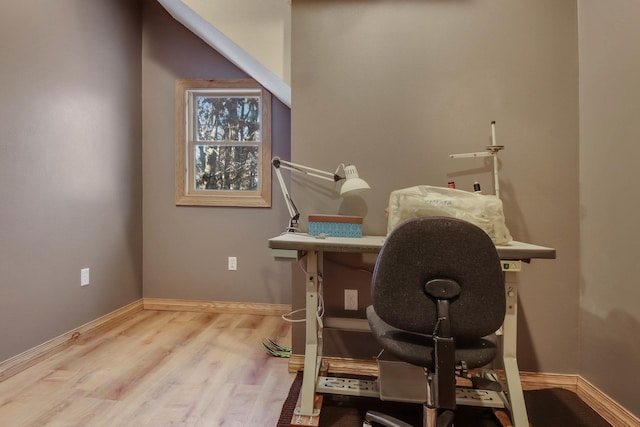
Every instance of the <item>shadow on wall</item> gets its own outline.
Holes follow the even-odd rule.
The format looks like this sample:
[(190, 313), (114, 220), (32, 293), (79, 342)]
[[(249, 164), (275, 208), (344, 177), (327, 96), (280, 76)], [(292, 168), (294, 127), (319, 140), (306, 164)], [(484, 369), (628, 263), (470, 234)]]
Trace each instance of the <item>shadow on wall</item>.
[(640, 401), (636, 392), (631, 392), (640, 381), (640, 371), (636, 368), (640, 358), (640, 322), (629, 313), (619, 309), (613, 309), (603, 318), (595, 314), (582, 310), (580, 328), (582, 332), (580, 341), (581, 351), (580, 373), (582, 377), (636, 416), (640, 416)]
[(514, 239), (525, 242), (529, 242), (531, 237), (526, 225), (525, 219), (527, 217), (520, 207), (516, 196), (518, 194), (510, 182), (504, 182), (500, 181), (500, 197), (503, 202), (506, 223), (509, 230)]
[(531, 333), (528, 320), (526, 314), (526, 305), (522, 304), (522, 300), (520, 296), (518, 296), (518, 334), (517, 345), (518, 363), (520, 371), (535, 372), (539, 372), (541, 371), (539, 362)]

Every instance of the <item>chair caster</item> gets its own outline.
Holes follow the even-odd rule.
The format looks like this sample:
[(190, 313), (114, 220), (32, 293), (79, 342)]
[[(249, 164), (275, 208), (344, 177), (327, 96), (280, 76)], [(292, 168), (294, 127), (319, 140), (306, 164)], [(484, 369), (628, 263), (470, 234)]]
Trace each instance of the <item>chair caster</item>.
[(491, 380), (487, 378), (479, 377), (472, 377), (471, 380), (474, 389), (487, 390), (494, 391), (499, 393), (503, 391), (501, 384), (495, 381)]
[(438, 415), (436, 423), (436, 427), (452, 427), (455, 415), (453, 411), (449, 410), (444, 411)]
[(386, 427), (413, 427), (413, 426), (395, 418), (375, 411), (368, 411), (365, 416), (365, 420), (363, 423), (363, 427), (370, 427), (376, 425), (380, 425)]

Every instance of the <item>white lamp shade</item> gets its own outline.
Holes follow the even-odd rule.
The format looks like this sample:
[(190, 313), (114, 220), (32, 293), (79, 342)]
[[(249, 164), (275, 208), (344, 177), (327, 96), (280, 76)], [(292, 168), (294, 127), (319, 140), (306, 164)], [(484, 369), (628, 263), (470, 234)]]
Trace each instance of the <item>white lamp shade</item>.
[(367, 182), (360, 178), (359, 177), (356, 167), (351, 165), (344, 167), (345, 175), (345, 181), (341, 188), (340, 193), (341, 196), (349, 196), (358, 194), (370, 189), (370, 187)]

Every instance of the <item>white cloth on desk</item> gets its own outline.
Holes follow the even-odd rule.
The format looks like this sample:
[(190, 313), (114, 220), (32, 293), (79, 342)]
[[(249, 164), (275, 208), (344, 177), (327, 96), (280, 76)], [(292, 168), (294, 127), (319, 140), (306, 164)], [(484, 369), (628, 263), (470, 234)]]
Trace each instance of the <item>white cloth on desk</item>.
[(498, 197), (449, 188), (421, 185), (391, 192), (389, 203), (388, 234), (400, 223), (412, 218), (437, 216), (452, 217), (468, 221), (482, 229), (490, 236), (495, 245), (505, 245), (512, 241), (512, 237), (505, 223), (502, 201)]

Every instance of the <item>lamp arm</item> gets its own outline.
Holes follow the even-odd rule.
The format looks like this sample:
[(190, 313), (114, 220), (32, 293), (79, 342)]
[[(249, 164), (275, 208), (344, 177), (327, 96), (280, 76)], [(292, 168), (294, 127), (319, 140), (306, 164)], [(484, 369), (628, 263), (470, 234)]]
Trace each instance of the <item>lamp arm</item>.
[[(296, 172), (322, 179), (330, 181), (335, 182), (345, 179), (345, 177), (338, 175), (337, 172), (333, 173), (317, 169), (287, 161), (283, 160), (278, 157), (274, 157), (273, 164), (276, 169), (280, 167), (286, 169)], [(341, 165), (337, 167), (339, 171), (339, 169)], [(275, 165), (277, 161), (278, 165)]]
[[(370, 188), (368, 184), (363, 180), (359, 178), (356, 168), (352, 165), (345, 166), (344, 164), (340, 164), (334, 173), (332, 173), (306, 166), (283, 160), (276, 156), (272, 158), (272, 165), (281, 188), (290, 217), (288, 231), (295, 232), (297, 230), (300, 214), (291, 197), (281, 173), (281, 168), (306, 175), (334, 182), (345, 180), (340, 192), (341, 196), (359, 193)], [(344, 172), (344, 176), (337, 175), (341, 167)]]
[(296, 231), (298, 226), (298, 222), (300, 214), (291, 197), (288, 191), (280, 170), (281, 164), (282, 161), (277, 157), (273, 157), (272, 164), (278, 181), (285, 200), (285, 204), (288, 210), (290, 217), (289, 226), (287, 231)]

